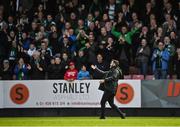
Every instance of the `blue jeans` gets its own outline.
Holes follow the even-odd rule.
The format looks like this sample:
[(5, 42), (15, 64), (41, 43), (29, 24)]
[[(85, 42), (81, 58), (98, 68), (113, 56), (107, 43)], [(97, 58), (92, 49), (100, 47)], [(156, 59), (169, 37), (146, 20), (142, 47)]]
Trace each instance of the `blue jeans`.
[(167, 70), (158, 69), (157, 68), (154, 72), (155, 79), (167, 79)]
[(141, 74), (145, 76), (146, 76), (148, 68), (148, 63), (144, 62), (141, 62), (140, 65), (140, 74)]

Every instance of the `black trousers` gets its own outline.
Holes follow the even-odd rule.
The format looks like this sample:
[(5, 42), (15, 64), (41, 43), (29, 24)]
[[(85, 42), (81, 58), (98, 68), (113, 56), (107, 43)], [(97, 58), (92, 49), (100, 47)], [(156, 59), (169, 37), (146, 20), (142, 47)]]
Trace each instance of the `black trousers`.
[(113, 108), (111, 109), (115, 110), (121, 117), (123, 117), (123, 113), (114, 103), (114, 97), (115, 95), (113, 93), (106, 91), (105, 90), (101, 100), (101, 116), (99, 117), (105, 117), (105, 105), (108, 100), (109, 105)]

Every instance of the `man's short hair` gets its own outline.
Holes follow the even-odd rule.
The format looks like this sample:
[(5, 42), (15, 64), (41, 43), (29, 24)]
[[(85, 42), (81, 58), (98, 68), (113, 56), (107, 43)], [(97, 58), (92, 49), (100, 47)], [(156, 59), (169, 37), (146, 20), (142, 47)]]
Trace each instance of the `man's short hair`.
[(9, 63), (9, 60), (5, 59), (4, 61), (3, 59), (3, 63)]
[(112, 61), (115, 63), (116, 67), (119, 66), (119, 61), (114, 59)]

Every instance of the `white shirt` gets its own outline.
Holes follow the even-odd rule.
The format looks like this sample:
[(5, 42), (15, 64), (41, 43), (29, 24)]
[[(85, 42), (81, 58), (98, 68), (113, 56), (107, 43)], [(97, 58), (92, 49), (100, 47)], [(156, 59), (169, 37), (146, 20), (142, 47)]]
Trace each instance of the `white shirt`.
[(31, 57), (36, 50), (36, 48), (32, 48), (34, 49), (29, 49), (27, 52), (30, 57)]

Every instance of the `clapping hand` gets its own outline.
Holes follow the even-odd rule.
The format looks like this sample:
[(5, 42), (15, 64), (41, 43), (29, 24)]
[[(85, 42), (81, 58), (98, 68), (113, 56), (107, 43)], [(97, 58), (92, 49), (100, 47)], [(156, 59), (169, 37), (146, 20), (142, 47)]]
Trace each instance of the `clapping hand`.
[(141, 48), (139, 52), (140, 53), (144, 52), (143, 51), (143, 48)]
[(28, 63), (27, 68), (29, 70), (31, 70), (31, 67)]
[(180, 60), (180, 54), (178, 54), (178, 60)]
[(94, 71), (96, 68), (96, 66), (92, 65), (91, 66), (91, 67)]

